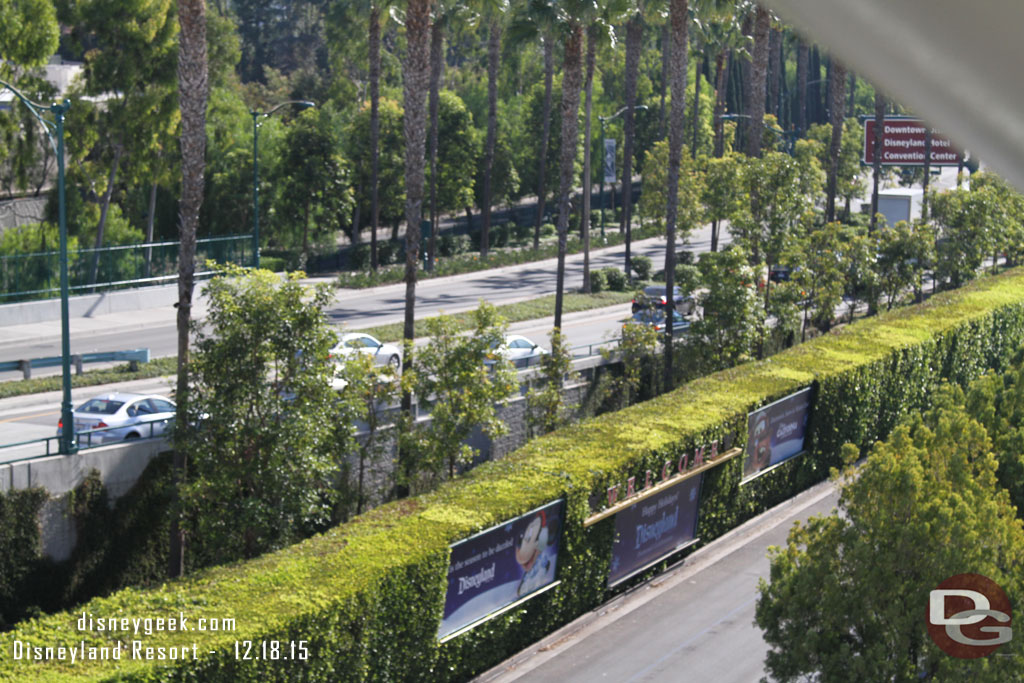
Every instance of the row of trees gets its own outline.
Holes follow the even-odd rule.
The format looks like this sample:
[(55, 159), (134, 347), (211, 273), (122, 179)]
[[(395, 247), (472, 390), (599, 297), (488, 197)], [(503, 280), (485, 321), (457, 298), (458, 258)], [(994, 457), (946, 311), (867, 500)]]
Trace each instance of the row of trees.
[[(933, 394), (929, 411), (909, 418), (883, 442), (875, 443), (864, 467), (842, 473), (839, 511), (794, 526), (784, 547), (770, 549), (770, 581), (761, 580), (755, 619), (770, 646), (765, 665), (772, 678), (782, 681), (814, 679), (823, 681), (953, 679), (1002, 682), (1019, 674), (1020, 641), (1005, 645), (999, 655), (961, 661), (940, 651), (925, 631), (928, 594), (947, 578), (966, 572), (982, 574), (1002, 587), (1016, 606), (1024, 595), (1019, 568), (1024, 558), (1024, 456), (1019, 423), (1024, 375), (1018, 358), (1014, 369), (1002, 376), (990, 374), (974, 382), (966, 392), (958, 386), (943, 386)], [(860, 456), (857, 447), (846, 445), (848, 463)]]

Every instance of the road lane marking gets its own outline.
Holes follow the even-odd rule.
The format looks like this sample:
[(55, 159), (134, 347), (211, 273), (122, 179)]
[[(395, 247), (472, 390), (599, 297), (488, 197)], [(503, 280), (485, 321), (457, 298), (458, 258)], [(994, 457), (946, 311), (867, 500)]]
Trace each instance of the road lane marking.
[(59, 415), (61, 411), (51, 411), (48, 412), (9, 418), (4, 419), (0, 419), (0, 423), (12, 422), (17, 421), (30, 419), (40, 417)]

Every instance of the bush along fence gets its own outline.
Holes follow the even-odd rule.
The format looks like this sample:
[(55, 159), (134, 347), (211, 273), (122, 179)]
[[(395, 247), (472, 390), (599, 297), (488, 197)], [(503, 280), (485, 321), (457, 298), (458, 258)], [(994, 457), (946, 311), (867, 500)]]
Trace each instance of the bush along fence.
[[(964, 383), (990, 368), (1003, 369), (1024, 339), (1024, 270), (1017, 269), (935, 297), (925, 304), (876, 316), (769, 358), (704, 377), (652, 400), (537, 438), (505, 459), (484, 464), (428, 495), (393, 502), (287, 549), (248, 562), (211, 569), (149, 590), (127, 589), (66, 612), (25, 621), (1, 636), (0, 679), (9, 680), (353, 680), (463, 680), (493, 665), (608, 598), (610, 571), (622, 573), (613, 563), (616, 515), (602, 516), (602, 508), (653, 487), (666, 475), (678, 477), (680, 498), (696, 497), (699, 514), (690, 534), (704, 543), (823, 478), (840, 461), (839, 446), (850, 441), (864, 448), (887, 434), (902, 415), (928, 406), (931, 388), (942, 379)], [(808, 387), (813, 400), (802, 453), (741, 484), (745, 461), (732, 448), (747, 446), (748, 413)], [(160, 631), (99, 630), (92, 618), (167, 619)], [(650, 523), (650, 536), (687, 524), (688, 511), (680, 507)], [(460, 591), (496, 589), (480, 599), (490, 605), (475, 610), (451, 598)], [(506, 611), (463, 632), (463, 622), (504, 606)], [(510, 551), (523, 570), (509, 582)], [(658, 569), (657, 565), (617, 584), (625, 587)], [(700, 485), (685, 478), (702, 469)], [(167, 630), (172, 620), (186, 630)], [(462, 577), (449, 589), (449, 577)]]

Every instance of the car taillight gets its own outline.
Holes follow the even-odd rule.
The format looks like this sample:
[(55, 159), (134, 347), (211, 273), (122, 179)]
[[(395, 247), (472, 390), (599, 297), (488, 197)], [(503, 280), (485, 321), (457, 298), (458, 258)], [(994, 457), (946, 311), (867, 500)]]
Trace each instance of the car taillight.
[(662, 296), (661, 298), (661, 302), (664, 306), (667, 302), (667, 300), (665, 296)]
[(105, 428), (109, 426), (101, 420), (97, 425), (95, 425), (94, 429), (96, 429)]
[(62, 419), (58, 421), (58, 429), (62, 429), (63, 425)]

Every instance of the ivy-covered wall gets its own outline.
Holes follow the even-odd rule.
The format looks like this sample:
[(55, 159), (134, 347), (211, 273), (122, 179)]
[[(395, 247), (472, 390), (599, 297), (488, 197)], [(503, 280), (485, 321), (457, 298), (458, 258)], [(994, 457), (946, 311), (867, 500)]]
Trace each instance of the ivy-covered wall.
[[(637, 475), (730, 433), (743, 446), (746, 412), (812, 384), (816, 391), (808, 439), (809, 452), (740, 487), (741, 461), (738, 457), (707, 473), (702, 492), (698, 534), (705, 542), (826, 476), (829, 468), (838, 464), (840, 444), (851, 441), (864, 447), (887, 434), (901, 414), (927, 406), (933, 385), (944, 378), (963, 383), (989, 368), (1002, 369), (1024, 339), (1024, 271), (1014, 270), (932, 298), (928, 303), (863, 321), (772, 357), (708, 376), (647, 402), (536, 439), (503, 460), (487, 463), (428, 495), (390, 503), (305, 542), (248, 562), (206, 570), (150, 590), (126, 590), (92, 601), (77, 610), (26, 621), (0, 637), (0, 679), (21, 680), (324, 680), (465, 680), (603, 601), (614, 526), (611, 518), (584, 529), (590, 498), (630, 476)], [(435, 638), (444, 600), (449, 544), (560, 497), (566, 498), (566, 519), (559, 563), (560, 586), (440, 646)], [(235, 618), (234, 630), (169, 632), (140, 635), (79, 630), (75, 624), (82, 610), (99, 617), (157, 618), (183, 615), (194, 626), (203, 618)], [(120, 661), (13, 661), (14, 641), (39, 646), (129, 647)], [(284, 643), (303, 641), (308, 658), (245, 660), (243, 641)], [(131, 658), (133, 642), (187, 657), (177, 660)]]
[(56, 562), (41, 555), (38, 513), (48, 499), (48, 493), (40, 488), (10, 491), (0, 494), (0, 630), (8, 629), (26, 616), (69, 608), (93, 597), (106, 594), (124, 587), (150, 584), (165, 577), (167, 560), (166, 541), (169, 536), (169, 508), (171, 500), (170, 454), (166, 453), (153, 459), (132, 488), (112, 505), (95, 469), (72, 491), (60, 500), (75, 527), (77, 542), (71, 555), (66, 561)]

